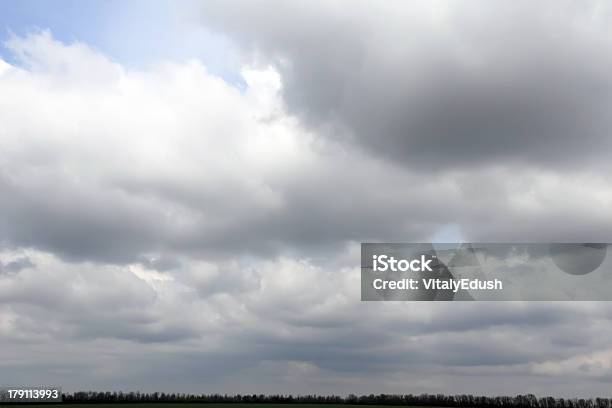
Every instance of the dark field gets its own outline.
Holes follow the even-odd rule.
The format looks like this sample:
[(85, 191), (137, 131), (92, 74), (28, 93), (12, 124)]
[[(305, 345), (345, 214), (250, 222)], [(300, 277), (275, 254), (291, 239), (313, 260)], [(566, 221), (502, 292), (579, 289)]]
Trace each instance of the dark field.
[[(23, 406), (33, 408), (64, 408), (68, 407), (73, 408), (107, 408), (121, 406), (140, 408), (343, 408), (358, 407), (363, 408), (363, 405), (337, 404), (299, 404), (293, 403), (289, 404), (275, 403), (277, 404), (263, 403), (165, 403), (127, 403), (105, 404), (97, 404), (93, 403), (87, 404), (53, 404), (49, 403), (45, 404), (4, 404), (0, 403), (0, 407)], [(378, 407), (385, 408), (392, 407), (389, 405), (367, 405), (366, 408), (376, 408)], [(400, 408), (412, 408), (409, 406), (403, 406)]]
[[(278, 403), (274, 404), (266, 403), (172, 403), (127, 403), (105, 404), (50, 404), (0, 404), (1, 407), (20, 406), (18, 405), (34, 408), (49, 408), (60, 407), (64, 408), (68, 407), (73, 408), (107, 408), (121, 406), (140, 408), (332, 408), (363, 407), (363, 405), (337, 404), (284, 404)], [(384, 405), (367, 405), (366, 408), (391, 407)], [(408, 406), (402, 406), (402, 408), (412, 408)]]

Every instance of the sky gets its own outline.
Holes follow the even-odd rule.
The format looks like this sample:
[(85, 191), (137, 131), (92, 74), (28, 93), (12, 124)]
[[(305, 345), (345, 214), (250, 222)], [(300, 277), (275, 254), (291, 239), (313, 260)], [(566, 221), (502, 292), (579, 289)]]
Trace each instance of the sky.
[(271, 1), (66, 1), (4, 0), (0, 6), (0, 385), (59, 385), (65, 390), (123, 390), (240, 393), (448, 393), (608, 396), (612, 374), (612, 305), (606, 302), (429, 302), (360, 302), (359, 242), (612, 242), (612, 137), (612, 8), (608, 2), (538, 1)]

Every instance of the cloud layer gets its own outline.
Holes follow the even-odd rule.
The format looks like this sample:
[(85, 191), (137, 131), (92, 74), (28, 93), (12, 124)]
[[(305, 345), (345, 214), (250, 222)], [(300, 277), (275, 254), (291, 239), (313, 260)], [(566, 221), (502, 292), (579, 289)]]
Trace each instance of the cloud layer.
[(245, 89), (239, 90), (210, 73), (199, 60), (160, 63), (147, 69), (131, 69), (82, 43), (61, 44), (48, 30), (10, 39), (5, 45), (15, 62), (0, 63), (0, 383), (48, 383), (51, 377), (66, 389), (107, 388), (217, 392), (345, 393), (396, 392), (547, 393), (561, 395), (599, 395), (605, 393), (611, 377), (609, 334), (612, 309), (605, 304), (463, 304), (359, 303), (359, 242), (443, 239), (541, 241), (611, 241), (612, 229), (608, 125), (610, 63), (606, 52), (609, 15), (603, 7), (505, 5), (499, 8), (453, 7), (437, 4), (357, 4), (349, 10), (336, 3), (204, 3), (203, 22), (243, 49)]

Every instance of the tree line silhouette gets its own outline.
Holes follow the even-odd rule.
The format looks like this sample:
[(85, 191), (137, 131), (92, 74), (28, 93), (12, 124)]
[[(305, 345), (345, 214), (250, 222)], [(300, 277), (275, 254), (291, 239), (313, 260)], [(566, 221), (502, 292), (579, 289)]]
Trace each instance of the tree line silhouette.
[(385, 405), (408, 406), (472, 408), (612, 408), (612, 398), (562, 398), (546, 397), (538, 398), (532, 394), (512, 396), (500, 396), (496, 397), (467, 395), (422, 394), (418, 395), (381, 394), (337, 396), (311, 395), (275, 395), (251, 394), (247, 395), (207, 394), (121, 392), (104, 392), (88, 391), (62, 394), (64, 404), (127, 403), (229, 403), (292, 404), (326, 404), (349, 405)]

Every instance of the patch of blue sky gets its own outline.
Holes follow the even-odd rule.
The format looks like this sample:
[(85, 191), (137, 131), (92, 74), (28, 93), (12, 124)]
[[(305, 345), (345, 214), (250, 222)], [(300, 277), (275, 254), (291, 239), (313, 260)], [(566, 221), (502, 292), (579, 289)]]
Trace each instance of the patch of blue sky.
[[(82, 42), (130, 68), (143, 68), (162, 61), (182, 62), (192, 59), (201, 61), (210, 73), (220, 77), (228, 83), (242, 90), (246, 89), (246, 83), (240, 73), (240, 62), (229, 40), (222, 35), (209, 31), (197, 21), (198, 7), (190, 0), (91, 0), (87, 1), (73, 0), (2, 0), (0, 4), (0, 41), (4, 42), (12, 34), (22, 36), (34, 31), (49, 29), (55, 38), (65, 43)], [(19, 64), (4, 46), (0, 51), (0, 57), (13, 64)]]
[[(446, 243), (456, 243), (465, 242), (465, 238), (457, 224), (449, 224), (442, 227), (435, 232), (431, 237), (431, 242), (435, 244)], [(437, 249), (443, 249), (441, 247)]]

